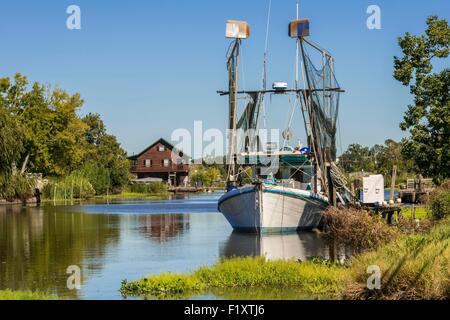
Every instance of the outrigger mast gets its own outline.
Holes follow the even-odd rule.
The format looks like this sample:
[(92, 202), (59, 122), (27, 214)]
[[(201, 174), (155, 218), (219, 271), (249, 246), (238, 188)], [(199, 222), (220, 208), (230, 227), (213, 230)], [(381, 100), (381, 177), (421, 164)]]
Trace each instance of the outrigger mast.
[(237, 187), (237, 137), (236, 133), (237, 129), (237, 108), (238, 86), (238, 74), (239, 58), (241, 39), (245, 39), (249, 37), (250, 32), (249, 25), (243, 21), (228, 20), (226, 27), (226, 37), (234, 39), (234, 40), (230, 46), (231, 50), (228, 56), (227, 66), (229, 83), (229, 137), (228, 158), (227, 160), (228, 168), (227, 189), (230, 190)]

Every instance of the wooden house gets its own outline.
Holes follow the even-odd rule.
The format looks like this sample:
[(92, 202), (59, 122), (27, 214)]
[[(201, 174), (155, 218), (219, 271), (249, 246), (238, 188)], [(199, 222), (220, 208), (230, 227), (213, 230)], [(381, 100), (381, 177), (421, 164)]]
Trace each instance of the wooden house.
[(172, 186), (185, 186), (188, 184), (189, 168), (189, 158), (180, 151), (175, 149), (172, 144), (161, 138), (140, 153), (127, 158), (131, 161), (131, 172), (136, 175), (138, 180), (141, 179), (152, 178), (161, 179)]

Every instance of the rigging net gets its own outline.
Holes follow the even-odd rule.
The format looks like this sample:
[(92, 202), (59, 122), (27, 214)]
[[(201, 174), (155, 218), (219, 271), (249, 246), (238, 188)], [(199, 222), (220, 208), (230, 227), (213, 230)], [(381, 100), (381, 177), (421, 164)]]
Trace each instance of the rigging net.
[(310, 122), (314, 122), (313, 134), (320, 150), (321, 156), (324, 162), (331, 162), (336, 160), (336, 143), (337, 121), (339, 110), (340, 88), (333, 71), (333, 62), (332, 58), (324, 54), (324, 61), (321, 69), (316, 68), (308, 55), (304, 54), (304, 67), (306, 72), (307, 90), (303, 91), (304, 98), (309, 111)]

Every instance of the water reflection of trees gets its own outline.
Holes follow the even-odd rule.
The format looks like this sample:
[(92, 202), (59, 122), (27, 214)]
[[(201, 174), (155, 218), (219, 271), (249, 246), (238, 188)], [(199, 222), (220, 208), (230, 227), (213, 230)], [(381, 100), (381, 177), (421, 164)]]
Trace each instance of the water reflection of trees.
[(151, 215), (139, 216), (139, 232), (146, 237), (159, 240), (159, 242), (165, 242), (170, 240), (182, 234), (189, 229), (190, 225), (189, 220), (189, 215), (179, 214), (155, 214)]
[(69, 292), (66, 286), (67, 277), (66, 270), (69, 265), (77, 265), (81, 267), (84, 277), (88, 272), (82, 268), (88, 264), (88, 271), (101, 268), (101, 260), (109, 243), (118, 243), (120, 229), (116, 228), (111, 228), (111, 224), (119, 224), (119, 217), (106, 215), (88, 215), (80, 213), (62, 212), (57, 212), (58, 207), (45, 207), (45, 213), (43, 208), (25, 208), (9, 206), (0, 206), (0, 288), (7, 288), (15, 290), (24, 289), (46, 291), (60, 295), (76, 297), (76, 291)]

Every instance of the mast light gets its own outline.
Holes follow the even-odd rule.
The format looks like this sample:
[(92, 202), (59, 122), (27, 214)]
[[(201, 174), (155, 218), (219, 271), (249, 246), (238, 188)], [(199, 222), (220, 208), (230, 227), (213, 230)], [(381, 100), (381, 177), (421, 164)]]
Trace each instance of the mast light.
[(289, 36), (293, 38), (298, 38), (305, 37), (310, 35), (310, 26), (309, 19), (297, 19), (299, 20), (294, 20), (289, 23)]
[(250, 29), (249, 25), (246, 21), (228, 20), (226, 24), (226, 38), (243, 39), (247, 39), (250, 35)]

